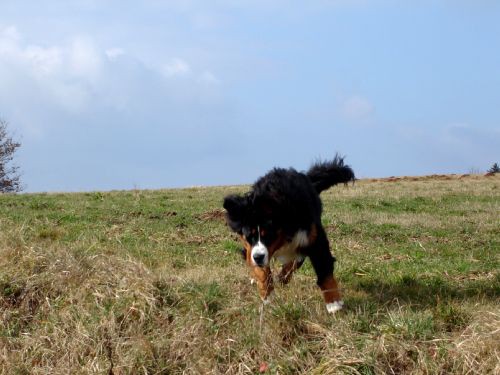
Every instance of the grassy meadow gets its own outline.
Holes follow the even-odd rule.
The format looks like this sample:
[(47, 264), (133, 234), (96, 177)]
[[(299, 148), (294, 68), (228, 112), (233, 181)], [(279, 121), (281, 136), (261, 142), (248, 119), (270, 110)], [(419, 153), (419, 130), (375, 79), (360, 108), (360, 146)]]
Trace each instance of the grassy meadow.
[(442, 176), (358, 181), (353, 187), (336, 186), (322, 194), (324, 208), (323, 221), (337, 260), (336, 273), (344, 294), (345, 309), (334, 316), (327, 315), (310, 263), (306, 263), (287, 287), (276, 286), (273, 303), (262, 310), (255, 285), (250, 285), (248, 273), (239, 253), (240, 244), (225, 225), (221, 204), (224, 194), (247, 191), (247, 186), (214, 187), (171, 190), (44, 194), (0, 195), (0, 374), (257, 374), (500, 374), (500, 176), (473, 176)]

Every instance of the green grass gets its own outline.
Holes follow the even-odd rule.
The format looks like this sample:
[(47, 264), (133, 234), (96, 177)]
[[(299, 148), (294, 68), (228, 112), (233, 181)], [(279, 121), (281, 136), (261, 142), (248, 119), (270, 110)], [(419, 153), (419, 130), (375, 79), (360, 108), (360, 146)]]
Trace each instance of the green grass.
[(500, 373), (500, 229), (500, 178), (472, 176), (467, 178), (401, 179), (394, 182), (362, 180), (353, 187), (335, 187), (323, 193), (324, 210), (323, 219), (337, 263), (336, 273), (344, 294), (345, 309), (334, 317), (327, 315), (310, 263), (306, 263), (287, 287), (277, 287), (272, 305), (265, 307), (261, 322), (261, 304), (239, 253), (240, 245), (225, 225), (221, 203), (225, 194), (247, 191), (246, 186), (150, 191), (97, 192), (93, 193), (0, 195), (0, 374), (63, 374), (72, 373), (137, 374), (258, 373), (264, 363), (268, 373), (347, 374), (477, 374)]

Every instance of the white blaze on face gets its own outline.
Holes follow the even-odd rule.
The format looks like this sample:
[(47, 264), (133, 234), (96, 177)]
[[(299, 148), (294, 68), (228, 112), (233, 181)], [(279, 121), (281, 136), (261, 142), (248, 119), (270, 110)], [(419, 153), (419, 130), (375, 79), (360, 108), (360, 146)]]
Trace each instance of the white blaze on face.
[(262, 263), (257, 266), (266, 266), (269, 262), (269, 252), (266, 246), (261, 242), (260, 233), (260, 227), (257, 227), (258, 235), (258, 243), (254, 246), (253, 247), (251, 251), (251, 255), (252, 261), (254, 265), (257, 265), (255, 261), (255, 257), (262, 258)]
[(268, 264), (269, 260), (269, 253), (267, 248), (259, 239), (258, 243), (252, 248), (251, 252), (251, 256), (253, 264), (256, 265), (254, 258), (255, 256), (260, 257), (258, 256), (263, 256), (263, 260), (262, 264), (259, 264), (259, 266), (264, 266)]

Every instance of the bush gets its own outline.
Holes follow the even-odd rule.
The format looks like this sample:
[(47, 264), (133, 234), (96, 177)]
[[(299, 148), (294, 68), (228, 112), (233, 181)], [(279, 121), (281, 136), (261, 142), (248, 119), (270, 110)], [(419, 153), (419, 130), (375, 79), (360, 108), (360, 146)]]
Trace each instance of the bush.
[(17, 148), (20, 147), (20, 143), (14, 141), (7, 131), (7, 122), (1, 119), (0, 120), (0, 193), (20, 192), (23, 189), (20, 182), (19, 167), (14, 165), (10, 165)]
[(498, 164), (499, 163), (494, 163), (492, 167), (488, 170), (488, 173), (496, 173), (500, 172), (500, 168)]

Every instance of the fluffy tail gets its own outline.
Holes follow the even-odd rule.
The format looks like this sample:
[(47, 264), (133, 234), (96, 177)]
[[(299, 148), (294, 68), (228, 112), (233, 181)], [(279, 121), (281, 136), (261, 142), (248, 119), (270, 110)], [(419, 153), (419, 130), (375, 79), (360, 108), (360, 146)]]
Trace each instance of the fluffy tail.
[(307, 173), (307, 175), (318, 193), (318, 194), (332, 186), (341, 183), (347, 183), (356, 179), (353, 170), (348, 165), (344, 165), (344, 158), (336, 154), (332, 161), (319, 161), (313, 164)]

